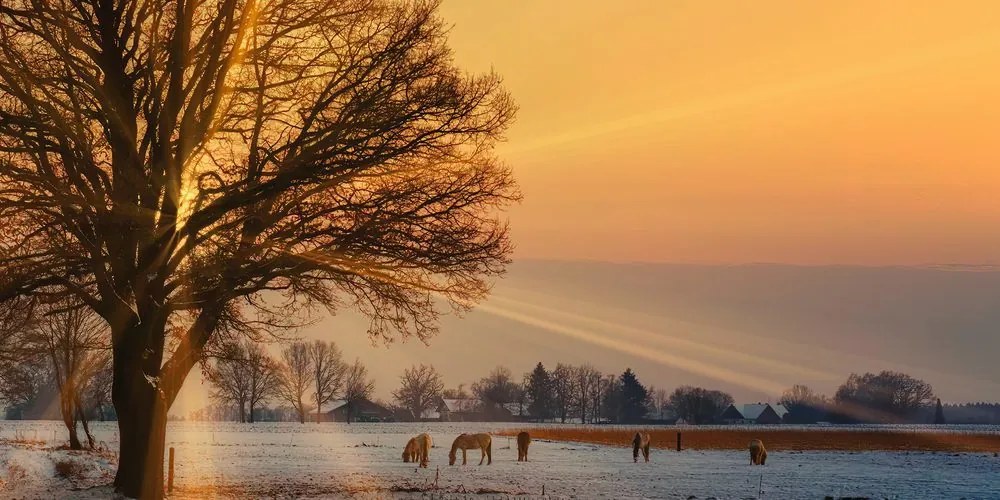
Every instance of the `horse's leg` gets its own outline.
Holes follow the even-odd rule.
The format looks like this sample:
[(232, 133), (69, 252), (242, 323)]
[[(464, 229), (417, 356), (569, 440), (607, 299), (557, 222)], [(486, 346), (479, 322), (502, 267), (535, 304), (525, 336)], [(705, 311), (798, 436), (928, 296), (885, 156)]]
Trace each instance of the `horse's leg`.
[(482, 465), (486, 458), (486, 449), (485, 447), (481, 447), (481, 460), (479, 464), (480, 465)]
[(649, 462), (650, 449), (649, 445), (646, 445), (644, 448), (644, 454), (645, 462)]
[(462, 450), (463, 456), (463, 465), (466, 465), (467, 463), (467, 450), (463, 448)]

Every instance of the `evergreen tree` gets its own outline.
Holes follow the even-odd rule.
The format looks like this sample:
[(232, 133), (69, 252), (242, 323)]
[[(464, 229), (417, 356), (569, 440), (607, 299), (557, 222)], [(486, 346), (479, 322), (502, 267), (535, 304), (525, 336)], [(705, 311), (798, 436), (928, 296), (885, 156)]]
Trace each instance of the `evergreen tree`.
[(621, 382), (620, 421), (625, 424), (634, 423), (639, 423), (647, 412), (649, 396), (647, 389), (641, 384), (632, 370), (629, 368), (620, 377)]
[(934, 420), (934, 424), (946, 424), (943, 408), (940, 400), (938, 397), (936, 404), (936, 408)]
[(552, 380), (550, 374), (540, 361), (528, 377), (526, 391), (530, 402), (528, 406), (528, 411), (533, 418), (537, 420), (543, 420), (552, 418), (553, 414), (553, 402), (554, 398)]

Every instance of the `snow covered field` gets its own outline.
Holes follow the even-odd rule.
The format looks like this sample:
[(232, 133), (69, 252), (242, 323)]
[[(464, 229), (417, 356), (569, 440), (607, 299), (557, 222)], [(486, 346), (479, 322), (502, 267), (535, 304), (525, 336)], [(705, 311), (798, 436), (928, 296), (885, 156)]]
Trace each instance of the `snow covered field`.
[[(770, 451), (766, 467), (749, 467), (746, 451), (653, 451), (650, 463), (632, 464), (631, 448), (537, 441), (531, 445), (528, 463), (516, 463), (516, 444), (504, 437), (494, 438), (492, 466), (478, 466), (479, 451), (470, 451), (467, 467), (446, 465), (450, 441), (460, 432), (490, 432), (518, 425), (502, 423), (347, 424), (248, 424), (171, 422), (168, 432), (168, 445), (176, 448), (176, 484), (179, 498), (200, 498), (209, 490), (235, 497), (285, 497), (296, 496), (333, 498), (357, 495), (370, 498), (421, 497), (440, 471), (438, 485), (445, 498), (460, 498), (477, 491), (493, 497), (542, 495), (558, 498), (818, 498), (831, 497), (1000, 499), (1000, 459), (989, 453), (792, 452)], [(71, 487), (83, 488), (106, 481), (112, 463), (91, 463), (84, 480), (73, 484), (52, 478), (53, 461), (40, 450), (65, 438), (60, 422), (0, 422), (0, 489), (0, 498), (52, 498), (52, 492), (61, 490), (71, 497), (106, 497), (108, 489), (68, 491)], [(420, 469), (402, 462), (399, 455), (408, 437), (427, 430), (434, 440), (430, 469)], [(97, 424), (96, 438), (114, 450), (117, 446), (115, 424)], [(30, 439), (53, 442), (30, 449), (1, 442), (15, 438)], [(69, 452), (44, 452), (62, 459)], [(22, 477), (10, 477), (12, 469)]]

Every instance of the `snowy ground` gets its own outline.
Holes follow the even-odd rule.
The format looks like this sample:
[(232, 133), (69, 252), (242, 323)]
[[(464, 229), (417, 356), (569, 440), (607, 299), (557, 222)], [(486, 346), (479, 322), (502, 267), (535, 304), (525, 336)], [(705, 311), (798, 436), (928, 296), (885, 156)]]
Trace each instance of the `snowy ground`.
[[(507, 437), (494, 438), (492, 466), (478, 466), (480, 454), (472, 450), (467, 467), (446, 465), (449, 443), (459, 432), (494, 431), (512, 425), (483, 423), (371, 424), (221, 424), (188, 422), (170, 424), (167, 443), (176, 449), (177, 498), (201, 498), (207, 485), (230, 497), (302, 497), (333, 498), (356, 496), (372, 498), (402, 497), (421, 498), (439, 473), (437, 498), (462, 498), (477, 491), (491, 497), (540, 496), (543, 490), (551, 498), (818, 498), (831, 497), (912, 498), (1000, 498), (1000, 458), (985, 453), (793, 452), (770, 451), (766, 467), (750, 467), (745, 451), (653, 451), (651, 463), (632, 464), (631, 449), (582, 444), (535, 441), (530, 448), (528, 463), (516, 463), (516, 448)], [(114, 464), (97, 456), (79, 481), (54, 479), (54, 462), (70, 452), (50, 450), (53, 443), (31, 446), (3, 443), (15, 437), (48, 441), (64, 439), (59, 422), (0, 422), (0, 498), (107, 497), (108, 488), (85, 489), (106, 482)], [(428, 430), (434, 441), (430, 469), (419, 469), (400, 461), (402, 447), (410, 436)], [(115, 450), (118, 444), (114, 425), (97, 425), (97, 438)]]

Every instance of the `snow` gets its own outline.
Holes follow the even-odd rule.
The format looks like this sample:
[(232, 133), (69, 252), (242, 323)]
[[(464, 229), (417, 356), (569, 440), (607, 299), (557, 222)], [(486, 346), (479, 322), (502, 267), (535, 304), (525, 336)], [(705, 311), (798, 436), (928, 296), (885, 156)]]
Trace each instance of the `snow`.
[[(551, 498), (815, 498), (832, 497), (1000, 499), (1000, 460), (991, 453), (797, 452), (770, 450), (766, 467), (752, 467), (744, 451), (653, 451), (650, 463), (633, 463), (631, 448), (535, 440), (529, 451), (530, 463), (517, 463), (516, 443), (506, 437), (494, 437), (492, 465), (478, 466), (480, 452), (469, 450), (468, 465), (447, 466), (449, 443), (461, 432), (490, 432), (512, 428), (518, 424), (473, 423), (339, 424), (170, 422), (167, 445), (175, 449), (177, 498), (198, 498), (204, 496), (199, 487), (213, 486), (235, 497), (290, 497), (339, 498), (358, 495), (382, 498), (390, 491), (394, 497), (421, 498), (421, 490), (433, 486), (437, 472), (439, 490), (463, 498), (462, 492), (490, 492), (495, 495), (538, 496), (544, 490)], [(37, 498), (61, 497), (51, 492), (107, 483), (114, 466), (98, 457), (79, 485), (53, 478), (53, 462), (70, 452), (51, 449), (51, 445), (15, 445), (3, 439), (37, 435), (39, 439), (63, 438), (59, 422), (0, 422), (0, 477), (8, 491), (0, 490), (0, 497)], [(410, 436), (427, 431), (435, 442), (428, 470), (401, 462), (400, 453)], [(96, 423), (96, 436), (114, 449), (118, 445), (114, 424)], [(108, 497), (109, 488), (74, 490), (72, 497)], [(10, 481), (7, 463), (20, 465), (26, 478)]]

